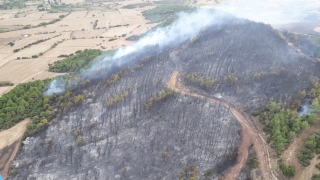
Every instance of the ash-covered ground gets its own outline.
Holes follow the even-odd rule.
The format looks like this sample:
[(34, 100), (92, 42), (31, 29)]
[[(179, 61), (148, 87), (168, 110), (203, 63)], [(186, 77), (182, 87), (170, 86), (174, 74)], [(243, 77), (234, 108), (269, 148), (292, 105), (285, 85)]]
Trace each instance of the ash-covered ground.
[[(100, 180), (111, 179), (178, 179), (181, 171), (186, 179), (195, 174), (194, 168), (186, 170), (186, 166), (196, 168), (198, 179), (216, 179), (226, 173), (235, 162), (237, 149), (241, 141), (240, 136), (241, 126), (228, 110), (222, 106), (192, 97), (176, 94), (148, 109), (144, 106), (149, 99), (165, 88), (174, 70), (181, 71), (180, 79), (184, 86), (194, 92), (208, 96), (215, 96), (249, 112), (262, 107), (272, 98), (280, 102), (289, 102), (300, 90), (312, 88), (310, 78), (319, 77), (319, 63), (314, 59), (296, 51), (296, 49), (288, 44), (288, 40), (280, 35), (277, 31), (265, 24), (235, 19), (232, 23), (220, 26), (213, 26), (203, 30), (197, 38), (193, 38), (176, 48), (167, 48), (160, 51), (151, 51), (151, 57), (143, 63), (132, 69), (118, 81), (106, 87), (104, 79), (99, 80), (85, 89), (77, 90), (85, 92), (86, 100), (82, 105), (66, 110), (52, 121), (47, 129), (27, 139), (15, 159), (14, 164), (17, 174), (8, 179), (96, 179)], [(202, 90), (197, 86), (186, 82), (185, 78), (188, 73), (196, 73), (201, 76), (214, 78), (218, 80), (215, 86), (209, 91)], [(129, 95), (123, 100), (111, 107), (105, 107), (109, 97), (125, 92)], [(213, 167), (213, 172), (208, 176), (204, 176), (205, 172)]]

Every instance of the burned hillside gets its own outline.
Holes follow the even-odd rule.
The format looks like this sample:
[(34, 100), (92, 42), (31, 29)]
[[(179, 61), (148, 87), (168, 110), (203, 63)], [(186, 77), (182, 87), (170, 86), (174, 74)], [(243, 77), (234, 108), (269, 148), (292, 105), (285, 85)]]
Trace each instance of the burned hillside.
[[(109, 77), (118, 81), (100, 79), (97, 83), (76, 91), (83, 91), (86, 97), (84, 102), (75, 107), (66, 109), (51, 122), (47, 130), (38, 133), (32, 137), (26, 139), (13, 164), (14, 172), (9, 179), (154, 179), (172, 179), (196, 177), (200, 179), (213, 179), (225, 175), (236, 162), (237, 150), (241, 142), (240, 132), (241, 126), (229, 109), (219, 104), (210, 102), (205, 99), (193, 97), (176, 92), (167, 94), (166, 88), (171, 76), (174, 71), (180, 71), (179, 80), (179, 87), (209, 97), (219, 98), (232, 105), (249, 112), (262, 107), (272, 98), (279, 102), (288, 103), (302, 90), (311, 88), (310, 78), (319, 77), (319, 63), (304, 54), (297, 52), (295, 48), (289, 45), (287, 40), (271, 27), (264, 24), (241, 20), (235, 20), (230, 24), (210, 27), (202, 31), (200, 35), (185, 42), (178, 47), (164, 49), (153, 51), (142, 58), (140, 64), (127, 69), (126, 73), (120, 76), (114, 75)], [(197, 82), (197, 78), (201, 80), (206, 78), (212, 83), (204, 88)], [(187, 76), (193, 72), (196, 80), (192, 81), (188, 80)]]
[(179, 49), (175, 59), (178, 63), (182, 65), (186, 75), (193, 73), (202, 77), (210, 77), (216, 79), (215, 86), (210, 90), (208, 94), (214, 95), (234, 104), (237, 104), (246, 110), (259, 109), (272, 98), (277, 101), (285, 104), (292, 100), (299, 91), (308, 90), (312, 87), (311, 78), (319, 77), (319, 64), (317, 60), (297, 51), (294, 46), (290, 46), (290, 41), (270, 26), (260, 23), (247, 22), (246, 23), (227, 25), (216, 30), (204, 33), (190, 43), (188, 47)]

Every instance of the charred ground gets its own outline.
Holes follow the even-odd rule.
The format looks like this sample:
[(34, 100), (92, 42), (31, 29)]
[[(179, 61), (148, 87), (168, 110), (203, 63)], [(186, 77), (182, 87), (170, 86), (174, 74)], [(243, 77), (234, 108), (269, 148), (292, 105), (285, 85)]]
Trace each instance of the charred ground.
[[(203, 31), (198, 37), (194, 38), (178, 47), (152, 51), (140, 64), (126, 72), (119, 81), (109, 84), (103, 79), (97, 80), (87, 88), (76, 90), (85, 92), (86, 98), (84, 103), (76, 107), (63, 111), (58, 117), (51, 121), (47, 130), (26, 139), (13, 164), (17, 174), (12, 175), (9, 179), (150, 179), (172, 179), (196, 177), (200, 179), (214, 179), (224, 175), (235, 162), (237, 149), (241, 141), (240, 136), (241, 127), (227, 108), (207, 101), (183, 95), (177, 93), (158, 101), (148, 110), (145, 106), (149, 99), (155, 97), (161, 91), (165, 89), (173, 71), (178, 69), (181, 73), (180, 78), (184, 86), (194, 92), (198, 92), (207, 96), (219, 98), (249, 113), (265, 106), (271, 98), (279, 102), (288, 103), (302, 90), (311, 88), (310, 78), (319, 77), (319, 64), (315, 59), (298, 52), (294, 47), (288, 44), (288, 40), (270, 26), (264, 24), (235, 19), (231, 24), (211, 27)], [(211, 78), (216, 80), (212, 88), (204, 90), (197, 84), (189, 82), (186, 77), (189, 73), (194, 73), (198, 76)], [(123, 93), (128, 94), (111, 106), (106, 106), (109, 99)], [(246, 177), (246, 169), (240, 177)], [(208, 175), (207, 171), (213, 168), (213, 172)]]

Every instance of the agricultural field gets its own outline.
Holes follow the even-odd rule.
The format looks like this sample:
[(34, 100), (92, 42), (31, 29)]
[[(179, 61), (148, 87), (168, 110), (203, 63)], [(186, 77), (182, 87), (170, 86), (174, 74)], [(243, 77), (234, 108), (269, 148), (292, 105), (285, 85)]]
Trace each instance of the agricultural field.
[[(126, 40), (126, 37), (133, 35), (138, 35), (146, 32), (157, 24), (148, 24), (148, 21), (142, 15), (142, 11), (155, 7), (155, 3), (147, 3), (142, 7), (131, 9), (122, 8), (123, 6), (140, 3), (140, 1), (122, 1), (118, 3), (106, 2), (102, 4), (92, 5), (88, 6), (79, 1), (61, 1), (61, 3), (70, 4), (73, 8), (71, 12), (69, 6), (63, 9), (52, 9), (46, 0), (43, 7), (41, 1), (26, 2), (26, 8), (16, 9), (1, 10), (0, 17), (0, 79), (14, 82), (16, 84), (39, 78), (53, 77), (60, 74), (49, 73), (47, 70), (47, 64), (62, 59), (57, 56), (64, 54), (72, 54), (79, 50), (90, 49), (98, 49), (107, 50), (118, 49), (134, 43)], [(7, 91), (14, 87), (1, 87), (0, 95)], [(38, 11), (40, 5), (44, 8), (48, 7), (48, 11)], [(38, 58), (31, 58), (34, 56), (38, 56)], [(37, 75), (42, 73), (42, 77)]]

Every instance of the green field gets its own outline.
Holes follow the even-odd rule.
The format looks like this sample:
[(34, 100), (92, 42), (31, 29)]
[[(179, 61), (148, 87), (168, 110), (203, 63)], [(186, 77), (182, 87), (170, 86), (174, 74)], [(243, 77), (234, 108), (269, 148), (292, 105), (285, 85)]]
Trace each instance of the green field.
[(1, 28), (0, 26), (0, 33), (5, 32), (9, 30), (8, 28)]

